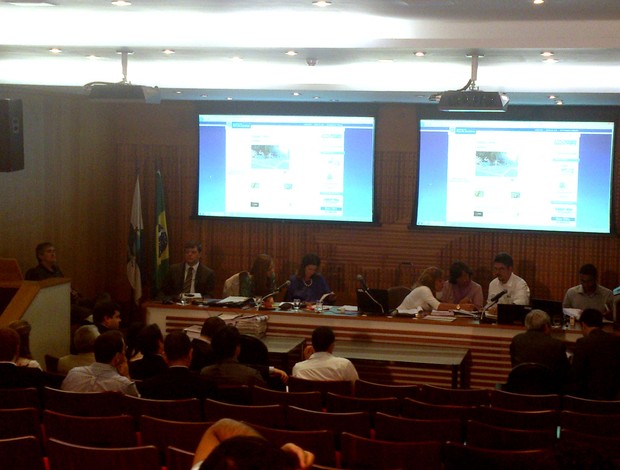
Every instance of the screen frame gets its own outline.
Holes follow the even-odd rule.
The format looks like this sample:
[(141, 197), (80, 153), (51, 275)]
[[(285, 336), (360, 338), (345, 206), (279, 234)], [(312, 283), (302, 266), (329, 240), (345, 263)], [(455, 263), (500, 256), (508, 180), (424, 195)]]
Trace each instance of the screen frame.
[[(408, 229), (413, 230), (488, 232), (507, 233), (511, 232), (554, 235), (616, 237), (618, 234), (616, 219), (616, 200), (618, 196), (616, 186), (616, 174), (617, 170), (616, 155), (618, 151), (618, 124), (620, 116), (620, 112), (617, 107), (601, 106), (512, 106), (504, 113), (493, 113), (449, 112), (440, 111), (435, 105), (421, 105), (416, 120), (418, 144), (416, 159), (415, 187), (412, 202), (412, 215)], [(577, 231), (492, 227), (471, 227), (428, 225), (417, 225), (420, 184), (421, 120), (437, 120), (531, 121), (602, 122), (609, 122), (613, 124), (613, 132), (610, 177), (609, 212), (609, 232), (589, 232)]]
[(196, 133), (196, 174), (199, 175), (200, 155), (199, 115), (228, 115), (303, 116), (370, 117), (374, 119), (374, 123), (372, 157), (373, 161), (372, 170), (372, 221), (353, 221), (298, 218), (257, 217), (216, 215), (198, 215), (199, 195), (199, 177), (196, 178), (196, 189), (191, 218), (202, 220), (274, 222), (304, 224), (318, 224), (368, 226), (379, 226), (377, 174), (377, 134), (379, 107), (377, 103), (338, 103), (288, 102), (247, 102), (237, 101), (223, 102), (212, 102), (200, 103), (195, 107), (194, 122)]

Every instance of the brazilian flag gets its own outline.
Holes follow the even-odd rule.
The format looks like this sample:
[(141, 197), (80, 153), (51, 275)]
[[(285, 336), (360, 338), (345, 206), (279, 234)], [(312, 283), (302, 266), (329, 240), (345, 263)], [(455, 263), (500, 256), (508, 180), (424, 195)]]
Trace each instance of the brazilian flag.
[(162, 178), (159, 169), (156, 174), (156, 213), (155, 232), (155, 272), (154, 281), (155, 293), (159, 292), (163, 282), (168, 272), (169, 266), (169, 244), (167, 224), (166, 219), (165, 202)]

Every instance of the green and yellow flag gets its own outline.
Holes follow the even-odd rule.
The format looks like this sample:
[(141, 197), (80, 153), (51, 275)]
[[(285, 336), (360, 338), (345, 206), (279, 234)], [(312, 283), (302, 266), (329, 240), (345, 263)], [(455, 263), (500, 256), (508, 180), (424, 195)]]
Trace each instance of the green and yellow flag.
[(169, 243), (166, 217), (164, 193), (162, 179), (160, 171), (156, 172), (156, 197), (155, 248), (155, 272), (154, 281), (155, 293), (159, 292), (163, 282), (168, 272), (169, 266)]

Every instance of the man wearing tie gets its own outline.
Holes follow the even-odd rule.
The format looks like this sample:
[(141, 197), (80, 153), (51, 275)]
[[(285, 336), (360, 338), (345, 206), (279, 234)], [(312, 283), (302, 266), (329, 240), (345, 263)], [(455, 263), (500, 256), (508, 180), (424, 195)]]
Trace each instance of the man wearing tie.
[(186, 293), (198, 293), (205, 297), (211, 297), (214, 289), (215, 281), (214, 271), (205, 265), (200, 263), (200, 259), (202, 247), (200, 242), (196, 241), (189, 241), (184, 244), (184, 262), (176, 264), (170, 266), (167, 276), (162, 286), (161, 292), (168, 296), (174, 296)]

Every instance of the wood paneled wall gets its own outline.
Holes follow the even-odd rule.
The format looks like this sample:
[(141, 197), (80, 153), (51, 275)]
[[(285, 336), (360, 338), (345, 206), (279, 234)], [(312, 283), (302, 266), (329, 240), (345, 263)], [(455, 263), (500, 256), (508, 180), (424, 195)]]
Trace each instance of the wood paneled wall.
[[(193, 238), (203, 242), (203, 260), (216, 271), (218, 292), (226, 278), (237, 271), (248, 269), (255, 255), (264, 251), (275, 257), (278, 276), (282, 281), (293, 272), (305, 252), (318, 252), (323, 260), (322, 269), (341, 303), (354, 303), (356, 273), (362, 273), (371, 287), (412, 284), (423, 268), (434, 264), (446, 269), (453, 260), (462, 259), (472, 266), (485, 291), (491, 276), (492, 257), (501, 250), (513, 254), (516, 272), (528, 281), (534, 297), (561, 299), (566, 288), (576, 284), (579, 265), (590, 261), (598, 266), (602, 283), (611, 288), (619, 284), (618, 255), (620, 244), (618, 236), (551, 234), (496, 231), (444, 230), (409, 228), (413, 204), (417, 166), (416, 105), (380, 105), (376, 142), (376, 174), (378, 226), (341, 224), (255, 221), (230, 221), (192, 218), (195, 201), (197, 162), (196, 108), (192, 103), (165, 103), (158, 105), (93, 104), (84, 99), (52, 94), (37, 94), (11, 89), (2, 96), (23, 97), (26, 134), (26, 170), (0, 175), (0, 206), (2, 218), (0, 256), (17, 258), (24, 270), (33, 264), (33, 249), (37, 242), (50, 239), (57, 245), (62, 268), (88, 296), (105, 289), (120, 301), (129, 301), (131, 294), (125, 273), (127, 228), (136, 173), (140, 175), (147, 254), (144, 279), (149, 286), (153, 264), (155, 172), (158, 168), (163, 174), (172, 263), (181, 261), (183, 242)], [(618, 219), (620, 190), (614, 190), (614, 220)], [(619, 182), (620, 165), (616, 165), (615, 176)]]

